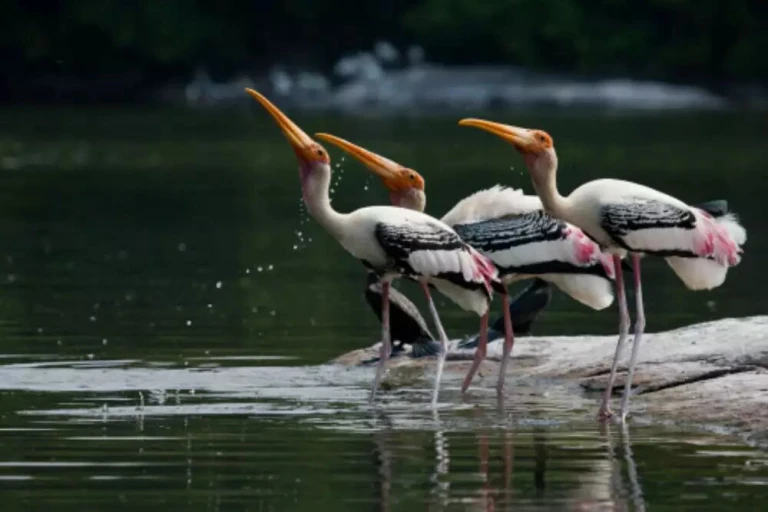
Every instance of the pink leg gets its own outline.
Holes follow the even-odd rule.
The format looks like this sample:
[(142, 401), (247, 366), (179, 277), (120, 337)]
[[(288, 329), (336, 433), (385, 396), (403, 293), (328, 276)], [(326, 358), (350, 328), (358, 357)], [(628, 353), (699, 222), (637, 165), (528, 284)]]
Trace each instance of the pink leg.
[(613, 260), (615, 271), (615, 281), (616, 293), (618, 302), (620, 322), (619, 327), (619, 336), (607, 386), (599, 409), (598, 416), (601, 419), (606, 419), (611, 417), (613, 413), (610, 408), (610, 403), (618, 362), (621, 356), (629, 329), (629, 323), (630, 321), (627, 304), (620, 256), (613, 255)]
[(640, 256), (633, 254), (632, 256), (636, 305), (636, 309), (635, 332), (627, 377), (622, 404), (621, 415), (622, 424), (626, 421), (626, 417), (629, 411), (629, 401), (637, 356), (644, 332), (645, 324), (645, 319), (641, 283), (641, 267)]
[(466, 377), (464, 377), (464, 382), (461, 386), (461, 392), (466, 393), (481, 363), (482, 363), (488, 348), (488, 311), (486, 311), (484, 315), (480, 318), (480, 340), (477, 344), (477, 349), (475, 349), (475, 357), (472, 361), (472, 366), (470, 366)]
[(503, 391), (508, 362), (511, 356), (511, 352), (514, 344), (514, 335), (509, 308), (509, 299), (507, 294), (502, 295), (502, 303), (504, 320), (505, 332), (504, 348), (503, 353), (497, 387), (497, 391), (500, 395)]
[(382, 377), (385, 369), (386, 363), (391, 351), (390, 333), (389, 326), (389, 299), (390, 281), (381, 281), (382, 299), (382, 337), (379, 362), (370, 398), (370, 403), (373, 403)]
[(427, 283), (422, 281), (421, 284), (423, 290), (427, 298), (431, 314), (440, 338), (441, 346), (441, 351), (438, 357), (437, 368), (433, 393), (432, 404), (434, 408), (437, 404), (440, 384), (444, 365), (447, 354), (447, 345), (448, 339), (439, 317), (436, 307), (430, 293)]

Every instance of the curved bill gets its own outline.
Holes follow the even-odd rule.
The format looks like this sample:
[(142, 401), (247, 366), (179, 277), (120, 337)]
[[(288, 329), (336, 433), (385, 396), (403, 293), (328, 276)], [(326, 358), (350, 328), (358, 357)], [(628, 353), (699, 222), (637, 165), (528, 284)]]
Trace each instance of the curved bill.
[(289, 142), (293, 147), (299, 157), (306, 159), (311, 156), (311, 146), (314, 142), (311, 138), (264, 96), (260, 93), (250, 88), (246, 88), (245, 91), (263, 106), (270, 114), (274, 119)]
[(315, 137), (333, 144), (337, 146), (366, 165), (372, 171), (385, 181), (398, 178), (398, 172), (401, 168), (400, 165), (388, 159), (338, 137), (325, 133), (316, 133)]
[(511, 143), (519, 149), (524, 150), (535, 144), (535, 140), (528, 129), (479, 119), (471, 118), (466, 118), (459, 121), (459, 126), (471, 126), (494, 134)]

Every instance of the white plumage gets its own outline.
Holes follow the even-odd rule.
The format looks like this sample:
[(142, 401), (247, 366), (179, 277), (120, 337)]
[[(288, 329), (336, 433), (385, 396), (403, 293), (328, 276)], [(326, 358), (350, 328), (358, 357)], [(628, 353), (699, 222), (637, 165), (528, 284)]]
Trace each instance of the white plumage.
[(739, 263), (742, 245), (746, 242), (746, 231), (738, 222), (736, 216), (730, 213), (716, 218), (700, 209), (689, 205), (672, 196), (633, 182), (611, 179), (601, 179), (584, 184), (573, 191), (567, 198), (568, 202), (560, 215), (580, 226), (609, 251), (623, 255), (629, 252), (666, 256), (666, 261), (688, 288), (695, 290), (711, 289), (724, 283), (728, 267)]
[(541, 200), (536, 196), (525, 195), (522, 189), (516, 189), (498, 184), (486, 189), (480, 190), (460, 200), (440, 220), (450, 226), (458, 224), (477, 222), (512, 215), (519, 215), (542, 209)]
[[(313, 140), (265, 97), (252, 89), (247, 89), (248, 93), (262, 105), (273, 117), (293, 148), (299, 161), (299, 173), (304, 201), (309, 212), (320, 225), (339, 242), (346, 251), (360, 260), (380, 276), (382, 287), (382, 350), (371, 395), (374, 399), (390, 350), (389, 313), (389, 293), (390, 281), (399, 276), (406, 276), (420, 282), (429, 302), (431, 312), (443, 346), (438, 362), (432, 402), (436, 404), (443, 365), (445, 360), (447, 337), (438, 316), (428, 285), (433, 284), (462, 306), (482, 315), (481, 326), (487, 326), (487, 314), (493, 286), (503, 290), (494, 266), (460, 239), (454, 230), (443, 223), (423, 213), (385, 206), (365, 207), (345, 215), (336, 211), (331, 207), (329, 193), (331, 173), (330, 159), (325, 149)], [(510, 331), (507, 337), (511, 346), (512, 335)]]
[[(552, 218), (544, 213), (541, 201), (537, 196), (526, 195), (522, 190), (496, 185), (490, 188), (479, 191), (461, 200), (440, 219), (453, 228), (471, 245), (501, 268), (535, 268), (538, 264), (542, 271), (526, 273), (507, 272), (501, 276), (503, 282), (508, 283), (536, 276), (551, 283), (576, 300), (596, 310), (604, 309), (613, 302), (611, 281), (614, 277), (613, 263), (610, 257), (602, 252), (597, 244), (588, 238), (579, 227)], [(602, 267), (600, 275), (583, 273), (580, 269), (593, 268), (598, 265)], [(558, 272), (546, 272), (547, 263), (551, 267), (561, 263), (573, 268), (564, 267)], [(505, 247), (499, 243), (505, 236), (511, 240), (524, 241)], [(482, 242), (483, 237), (481, 230), (488, 228), (487, 244)]]
[(511, 143), (522, 153), (535, 189), (546, 211), (556, 217), (580, 227), (609, 252), (613, 253), (620, 317), (619, 337), (608, 383), (600, 408), (600, 416), (607, 417), (612, 414), (608, 406), (617, 366), (629, 328), (629, 317), (619, 259), (629, 253), (632, 259), (637, 314), (633, 344), (622, 405), (622, 421), (626, 418), (635, 364), (645, 325), (641, 280), (641, 255), (663, 256), (681, 280), (691, 289), (710, 289), (724, 283), (728, 267), (739, 264), (747, 233), (733, 215), (727, 213), (727, 207), (712, 208), (712, 204), (693, 207), (671, 196), (645, 186), (623, 180), (601, 179), (583, 184), (564, 198), (557, 190), (556, 176), (558, 161), (551, 136), (541, 130), (532, 130), (479, 119), (463, 119), (458, 124), (479, 128), (494, 134)]

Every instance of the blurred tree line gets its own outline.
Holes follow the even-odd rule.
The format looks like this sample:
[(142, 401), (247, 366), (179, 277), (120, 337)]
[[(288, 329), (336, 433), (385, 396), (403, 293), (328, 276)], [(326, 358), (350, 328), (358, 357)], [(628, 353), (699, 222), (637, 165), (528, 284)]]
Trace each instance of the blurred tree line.
[(344, 53), (371, 48), (373, 42), (382, 38), (397, 45), (422, 44), (430, 60), (450, 64), (514, 64), (542, 70), (586, 74), (608, 74), (702, 83), (715, 87), (734, 81), (766, 83), (768, 75), (768, 0), (360, 0), (228, 0), (0, 0), (0, 61), (3, 67), (0, 97), (18, 96), (55, 77), (75, 83), (97, 80), (119, 82), (139, 90), (173, 79), (186, 79), (194, 68), (203, 63), (219, 78), (243, 69), (262, 69), (274, 63), (286, 63), (326, 70)]

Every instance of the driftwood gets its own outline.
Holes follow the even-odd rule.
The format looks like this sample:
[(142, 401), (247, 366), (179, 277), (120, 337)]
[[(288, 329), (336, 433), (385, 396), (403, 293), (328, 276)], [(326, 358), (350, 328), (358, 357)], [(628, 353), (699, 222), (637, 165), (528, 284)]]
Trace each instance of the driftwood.
[[(633, 383), (632, 416), (641, 419), (727, 428), (759, 444), (768, 444), (768, 315), (744, 318), (719, 320), (659, 333), (647, 333), (644, 338)], [(595, 412), (601, 391), (605, 389), (616, 342), (616, 336), (583, 336), (535, 336), (519, 338), (516, 342), (507, 380), (507, 394), (513, 395), (515, 386), (536, 381), (557, 381), (574, 383), (566, 389), (582, 399), (591, 393), (595, 398)], [(413, 384), (415, 378), (428, 385), (434, 369), (434, 357), (413, 359), (406, 355), (391, 359), (387, 380), (390, 387)], [(450, 343), (444, 386), (456, 386), (468, 367), (473, 351), (458, 348), (459, 340)], [(481, 368), (471, 391), (495, 386), (501, 352), (500, 342), (489, 344), (488, 359)], [(332, 362), (347, 365), (356, 365), (377, 355), (379, 343), (371, 347), (345, 354)], [(613, 392), (618, 398), (623, 392), (626, 367), (622, 365)], [(624, 351), (624, 362), (629, 358), (631, 335)], [(620, 407), (617, 399), (614, 410)]]

